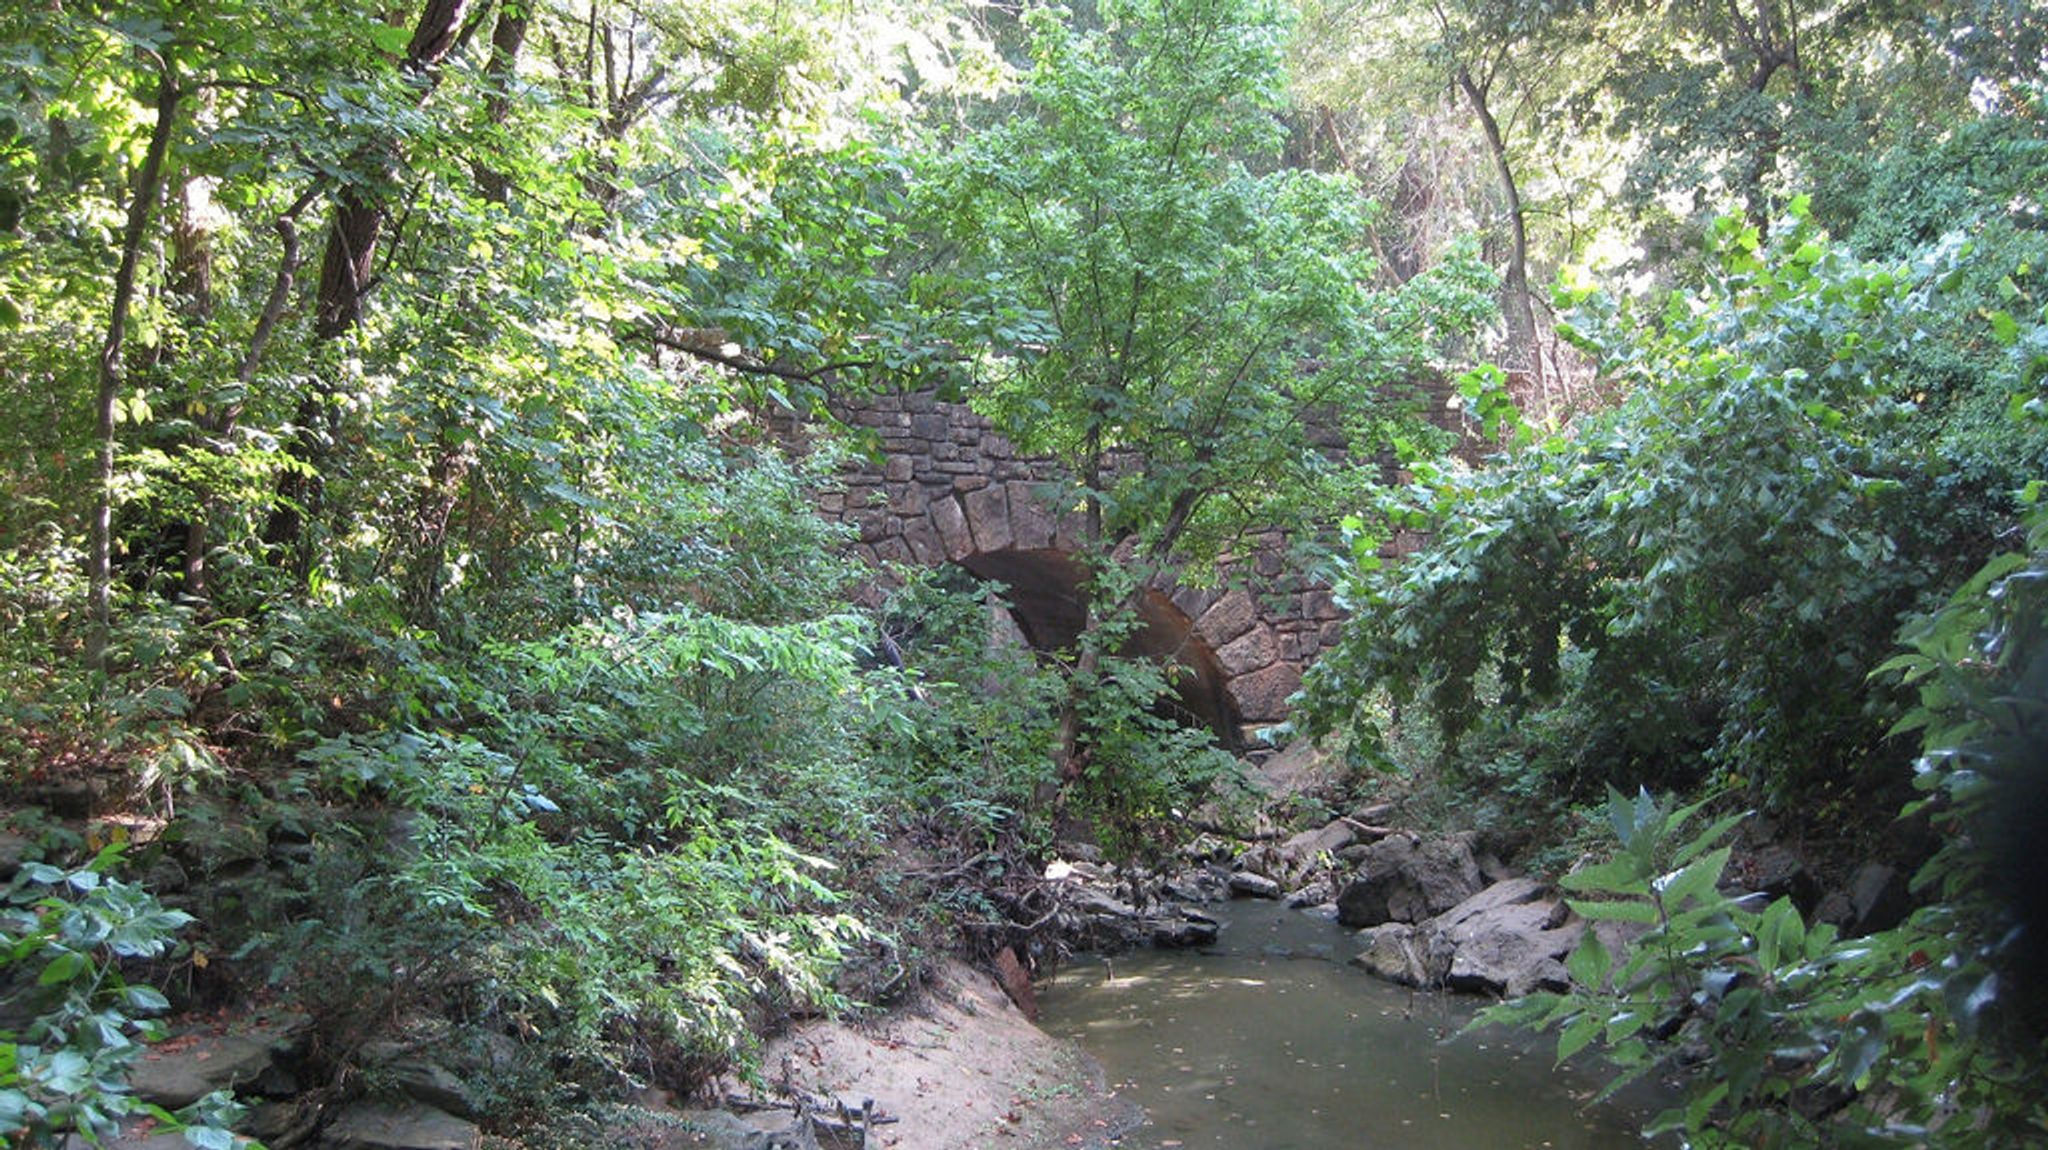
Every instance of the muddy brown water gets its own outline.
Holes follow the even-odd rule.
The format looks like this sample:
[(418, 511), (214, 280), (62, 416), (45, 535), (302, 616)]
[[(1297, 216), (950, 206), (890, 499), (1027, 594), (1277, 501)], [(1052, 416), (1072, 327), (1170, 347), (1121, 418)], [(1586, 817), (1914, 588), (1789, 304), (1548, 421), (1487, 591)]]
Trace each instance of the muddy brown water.
[(1604, 1083), (1595, 1067), (1553, 1068), (1554, 1040), (1497, 1029), (1457, 1036), (1481, 1003), (1471, 997), (1409, 992), (1344, 964), (1357, 947), (1348, 929), (1274, 903), (1239, 901), (1217, 914), (1227, 922), (1218, 945), (1200, 952), (1145, 951), (1114, 957), (1082, 956), (1067, 965), (1041, 997), (1043, 1028), (1077, 1041), (1104, 1065), (1115, 1088), (1145, 1109), (1149, 1121), (1119, 1143), (1139, 1150), (1511, 1150), (1601, 1150), (1643, 1147), (1641, 1124), (1670, 1101), (1650, 1086), (1593, 1106), (1588, 1102)]

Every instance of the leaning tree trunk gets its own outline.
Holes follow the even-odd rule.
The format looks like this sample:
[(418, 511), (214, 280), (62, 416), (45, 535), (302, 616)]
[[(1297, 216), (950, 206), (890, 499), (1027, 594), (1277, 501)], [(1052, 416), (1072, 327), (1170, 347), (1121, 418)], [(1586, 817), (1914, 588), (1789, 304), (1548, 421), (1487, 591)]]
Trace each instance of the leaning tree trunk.
[(94, 503), (89, 538), (88, 590), (91, 621), (86, 656), (95, 670), (103, 670), (111, 630), (113, 490), (118, 402), (125, 379), (125, 343), (143, 242), (155, 207), (164, 194), (166, 157), (183, 94), (174, 59), (163, 57), (156, 95), (156, 119), (124, 227), (120, 264), (115, 277), (107, 333), (98, 355), (96, 408), (97, 450)]
[(1526, 211), (1499, 123), (1490, 108), (1486, 86), (1476, 83), (1468, 68), (1460, 66), (1455, 77), (1481, 127), (1500, 183), (1505, 203), (1510, 242), (1503, 287), (1503, 310), (1508, 329), (1511, 365), (1528, 372), (1533, 382), (1541, 384), (1541, 358), (1538, 347), (1533, 299), (1529, 287)]

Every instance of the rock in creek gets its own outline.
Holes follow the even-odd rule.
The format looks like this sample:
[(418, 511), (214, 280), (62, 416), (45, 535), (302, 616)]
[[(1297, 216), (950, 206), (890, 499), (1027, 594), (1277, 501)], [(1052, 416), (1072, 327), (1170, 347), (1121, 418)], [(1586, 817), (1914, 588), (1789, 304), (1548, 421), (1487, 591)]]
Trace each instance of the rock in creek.
[(1562, 989), (1568, 982), (1562, 959), (1576, 945), (1585, 927), (1561, 902), (1546, 897), (1546, 887), (1532, 879), (1518, 878), (1498, 883), (1421, 924), (1385, 922), (1360, 933), (1364, 948), (1351, 961), (1373, 974), (1404, 985), (1429, 986), (1516, 996), (1540, 989)]
[(1221, 924), (1216, 920), (1191, 910), (1184, 910), (1175, 915), (1155, 917), (1149, 920), (1152, 945), (1164, 948), (1186, 948), (1213, 944), (1218, 938)]
[(1198, 904), (1227, 902), (1232, 896), (1231, 875), (1213, 863), (1183, 870), (1164, 881), (1160, 894), (1177, 902)]
[[(1143, 910), (1102, 889), (1085, 885), (1067, 886), (1062, 893), (1066, 934), (1092, 949), (1115, 951), (1148, 945), (1177, 949), (1214, 943), (1221, 926), (1215, 919), (1176, 902), (1151, 903)], [(1227, 898), (1228, 878), (1218, 879)]]
[[(1389, 922), (1418, 923), (1450, 909), (1482, 890), (1483, 880), (1467, 835), (1429, 839), (1397, 834), (1365, 847), (1358, 853), (1358, 873), (1338, 894), (1339, 921), (1348, 926), (1367, 927)], [(1347, 848), (1346, 855), (1359, 848)]]
[(1847, 936), (1860, 936), (1887, 929), (1903, 920), (1911, 905), (1905, 880), (1896, 869), (1881, 863), (1871, 862), (1860, 866), (1851, 877), (1846, 889), (1831, 892), (1822, 899), (1814, 914), (1816, 921), (1835, 923)]
[(1274, 879), (1251, 871), (1239, 871), (1231, 874), (1228, 881), (1229, 889), (1233, 895), (1264, 899), (1279, 899), (1284, 892), (1281, 883)]

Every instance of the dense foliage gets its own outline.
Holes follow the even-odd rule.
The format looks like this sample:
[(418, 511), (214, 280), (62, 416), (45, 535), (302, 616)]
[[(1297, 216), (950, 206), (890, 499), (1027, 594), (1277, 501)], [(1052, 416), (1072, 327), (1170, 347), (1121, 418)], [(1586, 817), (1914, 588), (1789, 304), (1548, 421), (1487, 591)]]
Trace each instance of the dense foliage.
[[(1984, 431), (1959, 413), (2015, 393), (2019, 366), (1987, 337), (1982, 321), (1943, 295), (1966, 287), (1968, 250), (1940, 246), (1912, 265), (1858, 262), (1817, 233), (1801, 209), (1766, 245), (1752, 228), (1725, 217), (1715, 237), (1715, 275), (1698, 290), (1640, 304), (1619, 303), (1593, 289), (1575, 293), (1572, 335), (1628, 393), (1619, 404), (1482, 471), (1419, 464), (1414, 485), (1385, 502), (1383, 522), (1432, 530), (1432, 545), (1413, 561), (1381, 568), (1368, 520), (1355, 520), (1363, 566), (1347, 595), (1360, 620), (1342, 652), (1321, 664), (1315, 694), (1328, 708), (1348, 708), (1384, 689), (1399, 703), (1418, 696), (1451, 744), (1474, 731), (1502, 732), (1537, 712), (1527, 765), (1572, 790), (1632, 782), (1732, 784), (1770, 802), (1901, 778), (1907, 752), (1884, 741), (1897, 705), (1865, 678), (1888, 651), (1900, 616), (1959, 583), (2015, 508), (2011, 495), (2046, 464), (2038, 441)], [(1949, 363), (1957, 344), (1973, 343), (1977, 378), (1959, 383)], [(1931, 394), (1962, 386), (1976, 391), (1922, 411)]]
[(2036, 506), (2024, 550), (1999, 556), (1970, 579), (1949, 603), (1906, 628), (1908, 649), (1881, 670), (1921, 689), (1899, 728), (1921, 732), (1925, 752), (1916, 765), (1920, 797), (1904, 813), (1940, 823), (1947, 841), (1916, 877), (1915, 887), (1938, 896), (1901, 925), (1861, 937), (1843, 937), (1833, 925), (1809, 922), (1788, 895), (1765, 904), (1726, 892), (1731, 848), (1722, 841), (1741, 814), (1697, 831), (1687, 825), (1705, 803), (1674, 810), (1641, 791), (1633, 800), (1612, 790), (1603, 814), (1621, 848), (1613, 858), (1563, 877), (1574, 910), (1597, 924), (1620, 924), (1618, 952), (1591, 930), (1568, 963), (1577, 987), (1568, 994), (1541, 993), (1489, 1012), (1490, 1019), (1557, 1029), (1560, 1060), (1595, 1044), (1620, 1071), (1610, 1090), (1705, 1051), (1715, 1072), (1652, 1125), (1700, 1146), (1900, 1145), (2017, 1146), (2035, 1141), (2044, 1124), (2038, 1055), (2040, 927), (2039, 867), (2022, 841), (2039, 809), (2048, 686), (2048, 599), (2043, 596), (2048, 516)]
[[(1975, 187), (1936, 182), (1853, 220), (1874, 260), (1825, 235), (1804, 198), (1765, 233), (1730, 215), (1704, 237), (1696, 286), (1633, 299), (1588, 286), (1561, 289), (1567, 333), (1621, 398), (1559, 431), (1518, 426), (1513, 450), (1483, 470), (1417, 462), (1412, 484), (1348, 523), (1356, 544), (1343, 589), (1357, 616), (1342, 648), (1317, 666), (1309, 694), (1314, 719), (1381, 763), (1431, 761), (1465, 794), (1499, 789), (1564, 823), (1571, 803), (1587, 803), (1620, 850), (1561, 876), (1575, 911), (1602, 925), (1571, 959), (1572, 991), (1534, 996), (1492, 1017), (1560, 1030), (1560, 1059), (1596, 1044), (1629, 1079), (1681, 1071), (1686, 1100), (1657, 1123), (1697, 1145), (2026, 1145), (2040, 1136), (2039, 908), (2022, 839), (2038, 837), (2041, 723), (2038, 577), (2044, 456), (2038, 203), (2000, 175), (2038, 132), (1992, 116), (1950, 142), (1981, 165)], [(1743, 896), (1734, 813), (1697, 832), (1694, 815), (1743, 807), (1846, 843), (1845, 854), (1916, 867), (1920, 908), (1901, 926), (1848, 938), (1788, 896), (1767, 903)], [(1398, 527), (1430, 532), (1416, 556), (1383, 565), (1378, 540)], [(1500, 416), (1499, 376), (1476, 372), (1467, 385), (1477, 413)], [(1945, 202), (1968, 232), (1934, 227), (1921, 196)], [(1644, 785), (1710, 797), (1682, 806), (1653, 800)], [(1897, 179), (1922, 169), (1900, 152)]]
[[(1964, 829), (1929, 866), (1912, 932), (1861, 945), (1723, 898), (1665, 806), (1614, 805), (1633, 863), (1584, 873), (1582, 889), (1632, 907), (1681, 874), (1660, 957), (1582, 954), (1585, 997), (1542, 1004), (1577, 1044), (1598, 1031), (1644, 1068), (1610, 990), (1671, 1006), (1747, 955), (1775, 980), (1750, 1006), (1684, 1014), (1740, 1073), (1686, 1121), (1709, 1131), (1732, 1103), (1765, 1100), (1755, 1123), (1806, 1121), (1774, 1045), (1796, 1031), (1819, 1075), (1901, 1120), (1951, 1095), (2024, 1126), (2032, 1112), (1988, 1083), (2025, 1062), (1968, 1029), (2007, 990), (1982, 846), (2024, 839), (1997, 787), (2038, 796), (2038, 549), (2011, 554), (2018, 490), (2045, 474), (2041, 19), (2034, 6), (1983, 2), (1802, 11), (1781, 2), (1287, 5), (1267, 0), (1107, 0), (1089, 5), (734, 0), (66, 1), (0, 7), (0, 819), (8, 885), (0, 898), (0, 1131), (17, 1140), (98, 1139), (138, 1107), (120, 1074), (166, 1012), (276, 994), (313, 1016), (312, 1073), (336, 1096), (378, 1086), (367, 1052), (403, 1038), (465, 1068), (499, 1128), (568, 1100), (745, 1067), (762, 1031), (793, 1013), (850, 1009), (902, 992), (935, 948), (1023, 945), (992, 876), (1037, 868), (1060, 835), (1090, 834), (1115, 854), (1163, 849), (1236, 772), (1208, 733), (1173, 721), (1171, 669), (1130, 653), (1148, 580), (1243, 581), (1246, 536), (1278, 527), (1338, 585), (1355, 619), (1310, 686), (1311, 719), (1369, 759), (1433, 758), (1449, 785), (1553, 812), (1646, 784), (1846, 826), (1889, 815), (1916, 754), (1935, 826)], [(1055, 500), (1089, 579), (1077, 651), (1037, 653), (1003, 640), (1003, 591), (952, 572), (864, 571), (816, 508), (865, 441), (833, 433), (828, 400), (908, 385), (943, 388), (1070, 473)], [(1902, 994), (1933, 1041), (1776, 994), (1813, 970), (1820, 985)], [(1499, 460), (1453, 464), (1416, 396), (1464, 370), (1468, 439), (1497, 438)], [(176, 1116), (200, 1145), (225, 1145), (225, 1109)], [(1580, 258), (1600, 269), (1569, 281), (1551, 315), (1541, 284)], [(793, 411), (819, 430), (801, 456), (775, 438)]]

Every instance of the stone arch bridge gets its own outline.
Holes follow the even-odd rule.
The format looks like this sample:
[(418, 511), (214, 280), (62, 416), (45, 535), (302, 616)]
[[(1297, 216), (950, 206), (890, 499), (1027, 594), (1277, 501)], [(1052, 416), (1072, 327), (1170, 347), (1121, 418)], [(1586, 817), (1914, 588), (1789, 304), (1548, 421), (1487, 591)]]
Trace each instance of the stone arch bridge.
[[(854, 553), (874, 567), (894, 562), (926, 566), (957, 565), (979, 578), (1006, 583), (1016, 624), (1034, 649), (1055, 650), (1071, 645), (1083, 625), (1078, 511), (1064, 514), (1051, 501), (1062, 471), (1049, 459), (1023, 457), (973, 409), (928, 390), (830, 401), (833, 417), (876, 440), (879, 460), (855, 458), (844, 467), (839, 487), (822, 495), (820, 512), (857, 530)], [(1176, 663), (1188, 673), (1176, 677), (1188, 718), (1214, 729), (1230, 747), (1257, 745), (1260, 730), (1286, 719), (1287, 700), (1318, 653), (1334, 644), (1342, 615), (1329, 589), (1283, 563), (1286, 534), (1276, 529), (1255, 537), (1251, 551), (1234, 562), (1223, 585), (1213, 590), (1180, 586), (1163, 574), (1146, 589), (1141, 606), (1143, 625), (1133, 643), (1138, 652)], [(784, 422), (774, 428), (781, 439), (801, 443), (804, 428)], [(1429, 388), (1423, 400), (1441, 412), (1446, 389)]]

